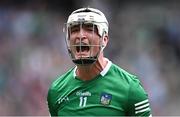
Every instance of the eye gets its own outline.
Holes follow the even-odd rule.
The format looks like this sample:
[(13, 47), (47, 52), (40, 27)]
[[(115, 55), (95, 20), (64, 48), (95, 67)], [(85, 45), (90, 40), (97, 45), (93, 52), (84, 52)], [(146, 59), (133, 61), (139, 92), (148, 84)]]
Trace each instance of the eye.
[(72, 33), (74, 33), (79, 31), (80, 29), (81, 28), (77, 25), (70, 27), (71, 34)]
[(94, 28), (92, 27), (88, 27), (87, 30), (90, 31), (94, 31)]
[(84, 27), (87, 31), (92, 31), (90, 32), (95, 31), (95, 25), (91, 24), (85, 24)]

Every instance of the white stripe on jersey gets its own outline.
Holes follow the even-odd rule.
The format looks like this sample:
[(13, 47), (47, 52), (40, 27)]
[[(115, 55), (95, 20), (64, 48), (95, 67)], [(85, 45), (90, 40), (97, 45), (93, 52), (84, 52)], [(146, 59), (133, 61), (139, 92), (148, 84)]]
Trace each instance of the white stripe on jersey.
[(149, 103), (145, 104), (141, 106), (135, 108), (135, 110), (138, 110), (149, 106)]
[(133, 105), (135, 105), (135, 114), (140, 113), (147, 111), (151, 110), (150, 109), (148, 99), (145, 100), (140, 102), (139, 102)]
[(135, 106), (139, 106), (140, 105), (148, 102), (148, 99), (145, 100), (137, 103), (136, 102)]
[(137, 111), (135, 111), (135, 114), (143, 112), (150, 110), (150, 108), (148, 106), (147, 108)]

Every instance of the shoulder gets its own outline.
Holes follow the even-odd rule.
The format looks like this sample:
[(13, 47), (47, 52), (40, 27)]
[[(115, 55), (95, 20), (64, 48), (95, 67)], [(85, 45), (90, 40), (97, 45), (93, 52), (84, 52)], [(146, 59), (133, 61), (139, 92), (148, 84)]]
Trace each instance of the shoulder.
[(112, 71), (116, 72), (116, 76), (117, 75), (126, 82), (128, 83), (129, 87), (129, 91), (130, 95), (135, 95), (138, 93), (136, 92), (141, 93), (146, 94), (146, 93), (139, 79), (136, 75), (130, 73), (125, 70), (114, 64), (112, 66), (113, 71), (112, 69)]
[(64, 85), (68, 83), (68, 80), (71, 80), (73, 76), (73, 72), (74, 68), (72, 68), (65, 73), (57, 77), (51, 84), (48, 91), (48, 97), (52, 98), (50, 97), (56, 97), (57, 96), (59, 91), (63, 88)]
[(65, 73), (59, 76), (54, 80), (50, 86), (49, 90), (56, 90), (60, 88), (61, 86), (62, 85), (68, 80), (72, 78), (73, 76), (73, 72), (74, 68), (72, 68)]
[(111, 73), (117, 76), (120, 76), (118, 77), (127, 83), (130, 84), (135, 83), (139, 83), (140, 82), (137, 76), (121, 68), (115, 64), (112, 64), (111, 69)]

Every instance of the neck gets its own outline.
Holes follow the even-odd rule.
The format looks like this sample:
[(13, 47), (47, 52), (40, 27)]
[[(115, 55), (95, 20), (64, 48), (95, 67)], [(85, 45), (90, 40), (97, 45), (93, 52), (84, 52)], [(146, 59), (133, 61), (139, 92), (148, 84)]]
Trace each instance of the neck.
[(104, 69), (107, 64), (108, 61), (103, 57), (101, 58), (100, 56), (97, 61), (94, 63), (90, 65), (84, 66), (77, 66), (77, 70), (76, 73), (78, 77), (82, 80), (86, 80), (84, 81), (90, 80), (94, 78), (98, 75), (99, 75), (102, 70)]

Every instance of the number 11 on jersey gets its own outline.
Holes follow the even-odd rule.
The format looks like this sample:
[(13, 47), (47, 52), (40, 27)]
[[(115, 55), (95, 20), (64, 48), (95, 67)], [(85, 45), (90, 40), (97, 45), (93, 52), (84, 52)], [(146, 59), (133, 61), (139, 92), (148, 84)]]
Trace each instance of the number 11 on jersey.
[(86, 106), (87, 98), (88, 97), (80, 97), (80, 100), (79, 107), (85, 107)]

